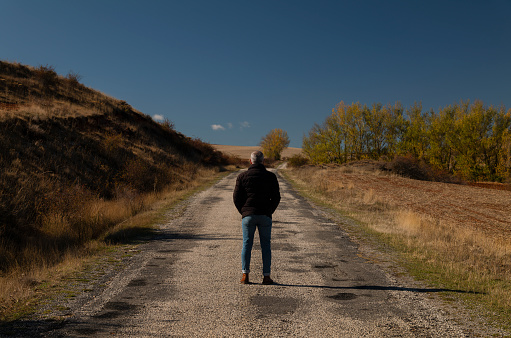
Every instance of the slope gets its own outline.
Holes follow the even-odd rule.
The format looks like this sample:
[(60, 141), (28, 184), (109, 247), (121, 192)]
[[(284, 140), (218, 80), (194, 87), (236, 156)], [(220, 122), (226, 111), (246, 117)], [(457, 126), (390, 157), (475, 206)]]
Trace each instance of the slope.
[(0, 272), (28, 264), (28, 252), (54, 252), (53, 256), (58, 257), (62, 252), (102, 235), (120, 219), (100, 220), (105, 211), (95, 210), (99, 202), (122, 200), (132, 209), (127, 212), (134, 214), (140, 209), (141, 195), (163, 191), (170, 185), (183, 184), (194, 179), (200, 168), (218, 166), (227, 159), (208, 144), (175, 131), (170, 120), (159, 124), (126, 103), (79, 84), (78, 74), (69, 74), (65, 77), (57, 75), (51, 66), (32, 67), (0, 61)]

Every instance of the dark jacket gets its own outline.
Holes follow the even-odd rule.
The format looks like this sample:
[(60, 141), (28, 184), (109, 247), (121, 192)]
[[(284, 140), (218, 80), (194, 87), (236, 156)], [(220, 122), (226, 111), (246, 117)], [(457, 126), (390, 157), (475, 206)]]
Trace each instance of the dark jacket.
[(249, 167), (247, 171), (238, 175), (233, 195), (234, 204), (243, 217), (251, 215), (264, 215), (271, 217), (279, 204), (281, 198), (277, 178), (275, 174), (266, 170), (263, 164), (254, 164)]

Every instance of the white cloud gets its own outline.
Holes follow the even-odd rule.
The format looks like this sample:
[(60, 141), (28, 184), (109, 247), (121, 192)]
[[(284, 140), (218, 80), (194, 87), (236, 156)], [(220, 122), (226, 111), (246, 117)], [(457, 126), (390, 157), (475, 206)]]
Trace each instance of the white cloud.
[(211, 124), (211, 128), (216, 131), (217, 130), (226, 130), (224, 129), (226, 128), (221, 125), (217, 124), (213, 124), (212, 126)]
[(157, 114), (153, 116), (153, 120), (158, 121), (164, 121), (164, 116), (159, 114)]
[(232, 129), (233, 128), (233, 124), (232, 123), (228, 123), (227, 125), (229, 129)]
[(250, 123), (247, 121), (242, 122), (240, 124), (241, 128), (248, 128), (250, 127)]

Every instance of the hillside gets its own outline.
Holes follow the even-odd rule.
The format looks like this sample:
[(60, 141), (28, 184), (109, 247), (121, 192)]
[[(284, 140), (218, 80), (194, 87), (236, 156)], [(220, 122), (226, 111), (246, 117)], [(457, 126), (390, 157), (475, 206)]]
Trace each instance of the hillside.
[(57, 75), (51, 66), (42, 66), (36, 68), (0, 61), (0, 271), (24, 264), (24, 252), (32, 250), (46, 250), (48, 245), (57, 252), (99, 236), (112, 224), (105, 224), (100, 221), (102, 211), (96, 211), (93, 219), (85, 217), (81, 211), (96, 203), (115, 200), (121, 200), (136, 209), (136, 203), (144, 194), (162, 191), (171, 185), (184, 184), (193, 179), (200, 168), (216, 166), (225, 162), (225, 157), (209, 145), (175, 131), (171, 122), (157, 123), (125, 102), (110, 97), (80, 84), (78, 74), (69, 74), (65, 77)]

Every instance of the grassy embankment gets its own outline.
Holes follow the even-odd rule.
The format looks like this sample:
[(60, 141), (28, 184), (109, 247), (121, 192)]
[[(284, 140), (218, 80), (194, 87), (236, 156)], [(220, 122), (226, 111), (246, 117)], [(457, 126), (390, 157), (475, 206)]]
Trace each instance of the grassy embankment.
[[(360, 186), (365, 175), (389, 175), (378, 171), (362, 171), (354, 167), (306, 167), (284, 170), (286, 177), (290, 178), (301, 192), (315, 201), (357, 221), (358, 226), (346, 229), (356, 236), (379, 244), (381, 248), (392, 248), (393, 252), (397, 252), (400, 263), (414, 276), (434, 286), (454, 291), (444, 293), (445, 299), (461, 302), (507, 330), (511, 329), (511, 244), (508, 236), (501, 236), (460, 224), (454, 224), (440, 217), (432, 217), (419, 212), (388, 203), (369, 186)], [(503, 191), (504, 197), (509, 200), (509, 192)], [(430, 210), (429, 215), (435, 214), (435, 210)], [(429, 207), (424, 204), (417, 209)], [(504, 214), (508, 211), (501, 210)]]
[(12, 318), (24, 311), (20, 305), (32, 296), (39, 285), (57, 283), (62, 276), (80, 267), (85, 258), (103, 251), (110, 246), (115, 246), (127, 238), (149, 233), (164, 209), (190, 192), (218, 177), (220, 165), (225, 165), (229, 159), (209, 145), (175, 131), (170, 121), (158, 123), (125, 103), (79, 84), (79, 75), (71, 73), (64, 77), (58, 76), (51, 66), (35, 68), (0, 61), (0, 319)]

